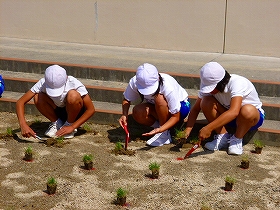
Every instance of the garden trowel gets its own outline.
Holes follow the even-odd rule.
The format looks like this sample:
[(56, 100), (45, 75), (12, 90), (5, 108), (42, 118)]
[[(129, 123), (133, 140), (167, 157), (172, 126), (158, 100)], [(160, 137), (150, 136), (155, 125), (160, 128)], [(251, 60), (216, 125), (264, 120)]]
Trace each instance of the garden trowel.
[(200, 146), (198, 142), (197, 144), (194, 145), (188, 152), (185, 156), (184, 159), (185, 159), (192, 154), (192, 152), (198, 148)]
[(123, 127), (125, 131), (126, 135), (125, 146), (125, 150), (127, 150), (128, 143), (130, 139), (129, 132), (127, 127), (128, 126), (123, 124)]

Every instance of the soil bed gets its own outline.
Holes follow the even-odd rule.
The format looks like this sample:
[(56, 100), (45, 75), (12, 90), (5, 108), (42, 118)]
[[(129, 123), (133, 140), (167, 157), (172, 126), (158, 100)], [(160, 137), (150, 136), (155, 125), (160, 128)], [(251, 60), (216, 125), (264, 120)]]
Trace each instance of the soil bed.
[[(20, 134), (16, 115), (9, 113), (0, 113), (1, 128), (0, 149), (0, 207), (4, 209), (47, 210), (108, 209), (142, 209), (171, 209), (176, 210), (195, 209), (199, 210), (203, 206), (207, 205), (212, 209), (246, 209), (251, 210), (280, 209), (280, 153), (279, 148), (266, 146), (260, 154), (251, 153), (254, 144), (248, 144), (244, 146), (244, 153), (250, 157), (250, 168), (246, 170), (240, 168), (241, 157), (228, 155), (225, 151), (210, 152), (200, 147), (193, 152), (187, 159), (180, 161), (176, 160), (177, 157), (184, 157), (190, 148), (179, 148), (172, 144), (154, 148), (146, 146), (141, 136), (133, 137), (128, 145), (129, 150), (135, 151), (135, 155), (115, 155), (112, 151), (116, 141), (125, 141), (125, 132), (118, 127), (107, 125), (88, 124), (93, 131), (87, 132), (82, 129), (78, 129), (78, 136), (69, 140), (64, 140), (65, 144), (61, 147), (51, 146), (46, 145), (47, 138), (43, 137), (44, 132), (48, 126), (48, 121), (40, 116), (26, 116), (28, 121), (44, 141), (33, 138), (25, 139)], [(128, 205), (122, 207), (115, 204), (116, 196), (116, 190), (121, 187), (128, 191), (127, 200)], [(155, 161), (161, 164), (159, 179), (149, 179), (146, 175), (151, 173), (148, 167), (150, 163)], [(84, 170), (82, 159), (84, 154), (94, 154), (93, 166), (96, 170)], [(46, 183), (49, 177), (54, 177), (57, 181), (57, 189), (55, 194), (50, 196), (46, 192)], [(224, 180), (227, 174), (235, 178), (234, 190), (228, 192), (224, 190)], [(32, 162), (23, 161), (24, 150), (27, 146), (32, 146), (34, 153)], [(10, 126), (13, 130), (15, 135), (8, 137), (3, 135)], [(131, 137), (134, 129), (130, 129)]]

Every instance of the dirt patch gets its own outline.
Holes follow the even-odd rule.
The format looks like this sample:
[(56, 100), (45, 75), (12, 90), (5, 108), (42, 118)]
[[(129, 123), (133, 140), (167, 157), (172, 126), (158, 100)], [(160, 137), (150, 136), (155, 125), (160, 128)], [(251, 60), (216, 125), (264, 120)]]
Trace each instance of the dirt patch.
[[(47, 146), (43, 134), (48, 125), (48, 121), (42, 117), (26, 116), (29, 122), (44, 141), (32, 138), (28, 139), (22, 138), (19, 132), (15, 114), (5, 113), (5, 120), (1, 121), (2, 135), (8, 127), (12, 127), (14, 132), (12, 137), (1, 136), (0, 143), (0, 208), (5, 209), (50, 209), (54, 210), (103, 209), (171, 209), (177, 210), (198, 209), (207, 206), (211, 209), (251, 209), (280, 209), (280, 148), (267, 146), (263, 149), (262, 154), (252, 153), (253, 145), (249, 144), (244, 146), (244, 153), (248, 155), (250, 162), (249, 170), (240, 168), (241, 157), (227, 155), (226, 151), (211, 152), (198, 147), (189, 158), (179, 161), (177, 157), (184, 157), (190, 147), (179, 147), (174, 144), (153, 148), (145, 145), (145, 140), (139, 136), (143, 130), (129, 127), (132, 141), (128, 145), (128, 149), (135, 151), (135, 155), (115, 155), (112, 151), (117, 141), (125, 142), (125, 133), (121, 128), (107, 125), (88, 124), (92, 131), (79, 130), (76, 137), (65, 141), (70, 142), (61, 147)], [(128, 191), (126, 205), (122, 207), (115, 205), (116, 191), (120, 186)], [(49, 177), (55, 177), (58, 183), (56, 192), (53, 196), (46, 193), (46, 183)], [(159, 179), (151, 179), (151, 172), (148, 167), (150, 163), (155, 161), (161, 164)], [(93, 154), (94, 158), (93, 164), (94, 170), (85, 170), (82, 159), (84, 154)], [(236, 179), (233, 190), (228, 192), (224, 190), (225, 183), (224, 179), (228, 174)], [(35, 152), (33, 162), (24, 162), (24, 148), (31, 146)]]

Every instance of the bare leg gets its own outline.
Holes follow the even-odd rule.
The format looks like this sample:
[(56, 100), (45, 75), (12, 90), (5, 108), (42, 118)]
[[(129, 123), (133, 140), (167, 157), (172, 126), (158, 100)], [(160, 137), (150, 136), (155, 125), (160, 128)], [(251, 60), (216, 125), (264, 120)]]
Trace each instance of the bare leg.
[(170, 115), (167, 102), (164, 97), (163, 95), (159, 94), (155, 97), (155, 108), (158, 118), (160, 125), (162, 125), (166, 123), (170, 117)]
[(67, 120), (69, 123), (73, 123), (76, 119), (76, 118), (81, 110), (83, 106), (83, 101), (80, 94), (75, 90), (70, 90), (67, 95), (66, 100), (66, 106), (67, 116), (68, 114)]
[(260, 117), (259, 112), (253, 105), (249, 104), (242, 106), (239, 114), (236, 119), (237, 127), (235, 135), (236, 137), (241, 139), (249, 130), (252, 126), (256, 125), (259, 120)]
[[(225, 109), (213, 96), (205, 96), (207, 97), (203, 97), (203, 98), (200, 105), (201, 107), (201, 109), (205, 116), (209, 123), (210, 122), (211, 122), (218, 118), (222, 113), (226, 111), (226, 107)], [(223, 126), (216, 129), (215, 130), (216, 133), (219, 134), (227, 133), (227, 132), (224, 126)]]
[(47, 94), (40, 92), (34, 96), (34, 102), (36, 107), (42, 115), (43, 115), (47, 118), (52, 122), (54, 122), (59, 118), (56, 115), (54, 109), (55, 111), (56, 106), (52, 100), (51, 100)]

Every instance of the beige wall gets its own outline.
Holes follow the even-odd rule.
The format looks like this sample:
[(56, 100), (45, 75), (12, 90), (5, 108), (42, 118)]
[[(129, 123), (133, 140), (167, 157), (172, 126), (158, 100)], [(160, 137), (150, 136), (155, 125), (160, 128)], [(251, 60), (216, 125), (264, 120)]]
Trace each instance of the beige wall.
[[(195, 52), (218, 52), (242, 54), (270, 56), (280, 57), (280, 31), (279, 27), (280, 19), (280, 0), (155, 0), (30, 0), (0, 0), (0, 36), (33, 39), (69, 42), (105, 45), (134, 47), (173, 50)], [(225, 42), (224, 46), (224, 29), (226, 30)], [(225, 27), (225, 13), (226, 15), (226, 28)]]

